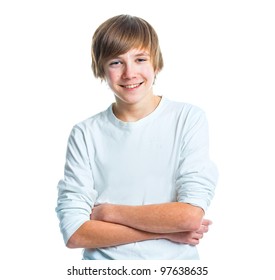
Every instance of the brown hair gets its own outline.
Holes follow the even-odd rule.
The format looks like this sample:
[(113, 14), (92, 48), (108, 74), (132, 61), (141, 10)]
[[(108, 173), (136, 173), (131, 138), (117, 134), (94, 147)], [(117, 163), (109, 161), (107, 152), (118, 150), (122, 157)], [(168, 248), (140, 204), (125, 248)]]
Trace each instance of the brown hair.
[(105, 79), (104, 64), (108, 60), (112, 58), (125, 53), (133, 48), (144, 49), (149, 50), (153, 66), (155, 71), (160, 71), (163, 67), (163, 60), (160, 48), (157, 34), (151, 25), (146, 21), (138, 17), (127, 15), (118, 15), (107, 20), (98, 27), (93, 36), (92, 43), (92, 69), (96, 78)]

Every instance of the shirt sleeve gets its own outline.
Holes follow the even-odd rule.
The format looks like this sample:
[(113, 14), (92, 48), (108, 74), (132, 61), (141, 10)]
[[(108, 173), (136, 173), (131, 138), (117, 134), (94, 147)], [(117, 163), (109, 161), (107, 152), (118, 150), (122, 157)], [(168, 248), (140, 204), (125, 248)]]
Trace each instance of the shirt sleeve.
[(94, 184), (88, 151), (83, 131), (79, 127), (75, 126), (70, 134), (67, 147), (66, 160), (64, 174), (64, 179), (60, 180), (58, 184), (58, 197), (56, 210), (60, 223), (60, 229), (62, 233), (65, 244), (76, 230), (86, 221), (90, 220), (90, 214), (98, 193), (94, 188)]
[(215, 164), (209, 159), (209, 146), (208, 123), (204, 112), (198, 108), (195, 107), (190, 110), (185, 120), (181, 142), (180, 159), (176, 177), (177, 201), (191, 204), (200, 207), (205, 211), (206, 211), (213, 197), (218, 178), (218, 172)]

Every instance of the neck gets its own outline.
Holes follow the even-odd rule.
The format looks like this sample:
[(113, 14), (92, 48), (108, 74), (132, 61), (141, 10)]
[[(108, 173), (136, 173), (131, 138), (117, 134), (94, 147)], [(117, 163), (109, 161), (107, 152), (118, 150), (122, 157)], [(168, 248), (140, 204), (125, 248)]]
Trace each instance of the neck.
[(143, 100), (136, 104), (125, 104), (117, 100), (113, 105), (113, 111), (116, 117), (121, 120), (125, 122), (134, 122), (139, 120), (145, 117), (154, 111), (160, 103), (161, 97), (159, 96), (151, 95), (149, 99)]

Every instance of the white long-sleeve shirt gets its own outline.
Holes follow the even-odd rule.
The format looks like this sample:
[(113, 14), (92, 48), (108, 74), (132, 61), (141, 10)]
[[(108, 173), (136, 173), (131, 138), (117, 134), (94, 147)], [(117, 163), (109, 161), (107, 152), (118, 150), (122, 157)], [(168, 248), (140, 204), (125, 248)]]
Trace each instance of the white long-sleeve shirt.
[[(56, 209), (65, 243), (80, 226), (90, 218), (91, 210), (95, 204), (107, 203), (129, 205), (137, 205), (156, 204), (179, 201), (198, 206), (206, 210), (213, 196), (217, 178), (217, 171), (215, 165), (210, 161), (208, 151), (208, 126), (204, 112), (199, 108), (189, 104), (171, 101), (163, 97), (160, 103), (151, 114), (142, 119), (135, 122), (123, 122), (115, 117), (111, 106), (106, 110), (74, 126), (68, 141), (64, 179), (58, 183), (58, 201)], [(90, 249), (84, 249), (83, 259), (199, 259), (196, 246), (176, 243), (165, 239), (157, 239), (106, 248)]]

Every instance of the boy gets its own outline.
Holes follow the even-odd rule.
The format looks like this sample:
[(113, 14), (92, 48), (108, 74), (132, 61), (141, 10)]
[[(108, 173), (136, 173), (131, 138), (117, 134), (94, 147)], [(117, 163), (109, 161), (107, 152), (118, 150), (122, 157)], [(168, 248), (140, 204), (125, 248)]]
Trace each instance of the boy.
[(153, 94), (153, 86), (156, 75), (164, 66), (156, 32), (149, 23), (140, 18), (127, 15), (121, 15), (109, 19), (99, 26), (93, 36), (92, 49), (92, 67), (95, 77), (105, 80), (114, 93), (115, 101), (108, 109), (80, 123), (73, 128), (68, 143), (64, 179), (58, 183), (59, 195), (56, 211), (60, 220), (60, 226), (66, 245), (70, 248), (84, 248), (83, 259), (199, 259), (196, 246), (212, 222), (203, 218), (213, 196), (217, 178), (217, 172), (208, 155), (208, 130), (205, 115), (199, 108), (185, 103), (174, 102)]

